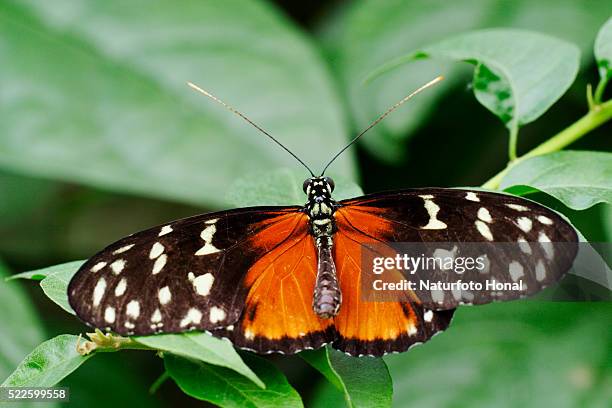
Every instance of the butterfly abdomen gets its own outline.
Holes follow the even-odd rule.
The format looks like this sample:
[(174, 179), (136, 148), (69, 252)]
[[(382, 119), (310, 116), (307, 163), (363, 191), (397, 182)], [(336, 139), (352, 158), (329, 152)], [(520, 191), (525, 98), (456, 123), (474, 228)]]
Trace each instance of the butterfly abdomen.
[(320, 237), (315, 240), (318, 251), (318, 264), (317, 277), (313, 297), (313, 309), (316, 315), (325, 319), (333, 317), (338, 314), (342, 300), (341, 292), (337, 278), (336, 269), (332, 255), (332, 242), (331, 237)]

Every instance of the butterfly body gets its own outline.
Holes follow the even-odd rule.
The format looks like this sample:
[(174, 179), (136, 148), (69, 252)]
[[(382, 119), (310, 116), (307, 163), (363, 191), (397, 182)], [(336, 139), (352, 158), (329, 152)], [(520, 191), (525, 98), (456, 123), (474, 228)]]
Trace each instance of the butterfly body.
[(332, 252), (333, 248), (333, 235), (336, 229), (334, 214), (338, 204), (332, 199), (331, 194), (333, 190), (334, 182), (330, 177), (314, 177), (305, 180), (303, 188), (309, 200), (304, 208), (309, 218), (309, 231), (313, 238), (317, 251), (317, 274), (313, 298), (313, 310), (318, 317), (325, 318), (330, 318), (337, 315), (341, 305), (342, 299), (341, 291), (338, 283), (335, 265)]

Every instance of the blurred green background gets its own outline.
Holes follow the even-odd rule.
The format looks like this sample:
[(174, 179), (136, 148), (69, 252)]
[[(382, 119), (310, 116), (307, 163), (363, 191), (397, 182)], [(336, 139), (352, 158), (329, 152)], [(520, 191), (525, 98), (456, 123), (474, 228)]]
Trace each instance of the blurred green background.
[[(301, 170), (291, 157), (226, 110), (190, 90), (184, 83), (191, 80), (228, 102), (262, 125), (317, 171), (356, 132), (412, 89), (441, 73), (447, 77), (443, 84), (424, 93), (383, 122), (332, 166), (329, 174), (340, 180), (358, 182), (366, 193), (405, 186), (478, 186), (506, 165), (507, 132), (502, 123), (477, 102), (469, 86), (472, 66), (435, 60), (414, 62), (364, 85), (363, 78), (385, 61), (456, 33), (486, 27), (517, 27), (543, 32), (579, 45), (582, 52), (582, 68), (574, 85), (544, 116), (521, 130), (518, 150), (524, 152), (561, 130), (586, 113), (585, 86), (598, 81), (591, 51), (596, 32), (612, 12), (610, 1), (551, 0), (371, 1), (144, 1), (0, 0), (0, 255), (7, 274), (88, 257), (107, 244), (130, 233), (180, 217), (233, 206), (231, 191), (252, 177), (270, 178), (284, 169)], [(459, 309), (453, 328), (426, 345), (387, 360), (394, 380), (394, 401), (397, 406), (608, 406), (612, 396), (612, 309), (609, 304), (514, 303)], [(75, 406), (141, 405), (156, 406), (200, 406), (168, 382), (151, 398), (146, 389), (162, 371), (162, 362), (146, 353), (126, 352), (93, 360), (66, 381), (72, 387)], [(67, 316), (29, 284), (0, 285), (1, 306), (0, 375), (3, 379), (35, 344), (56, 334), (81, 332), (84, 326)], [(299, 358), (274, 358), (308, 405), (330, 406), (340, 397)], [(553, 201), (551, 205), (567, 213), (590, 241), (609, 242), (612, 234), (610, 209), (601, 204), (583, 212), (571, 212)], [(573, 149), (612, 150), (609, 123), (573, 145)], [(101, 400), (100, 389), (112, 390)]]

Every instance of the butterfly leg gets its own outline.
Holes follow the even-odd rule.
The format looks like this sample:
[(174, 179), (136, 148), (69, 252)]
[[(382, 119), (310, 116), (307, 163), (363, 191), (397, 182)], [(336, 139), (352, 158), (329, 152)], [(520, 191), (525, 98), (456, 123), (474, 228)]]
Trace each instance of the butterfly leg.
[(316, 244), (318, 251), (318, 265), (316, 282), (313, 297), (313, 309), (317, 316), (328, 319), (337, 315), (341, 306), (342, 298), (341, 291), (338, 282), (335, 266), (332, 255), (332, 246), (333, 244), (332, 237), (326, 236), (316, 238)]

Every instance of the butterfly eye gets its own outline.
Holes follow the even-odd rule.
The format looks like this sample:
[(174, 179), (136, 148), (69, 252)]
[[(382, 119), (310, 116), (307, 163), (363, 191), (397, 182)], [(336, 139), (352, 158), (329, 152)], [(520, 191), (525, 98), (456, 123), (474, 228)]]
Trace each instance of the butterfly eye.
[(311, 179), (306, 179), (303, 184), (303, 189), (304, 193), (307, 193), (307, 189), (311, 182)]
[(324, 181), (328, 184), (331, 190), (332, 193), (335, 187), (335, 184), (332, 178), (328, 177), (324, 177)]

